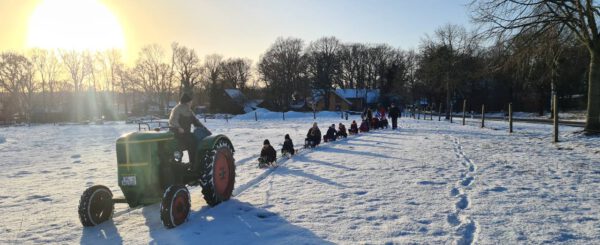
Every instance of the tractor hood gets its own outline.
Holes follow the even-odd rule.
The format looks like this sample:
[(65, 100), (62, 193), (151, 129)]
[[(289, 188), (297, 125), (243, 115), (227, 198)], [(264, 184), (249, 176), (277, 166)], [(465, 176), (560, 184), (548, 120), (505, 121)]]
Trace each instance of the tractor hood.
[(117, 140), (116, 144), (130, 144), (139, 143), (154, 142), (172, 140), (174, 139), (174, 133), (170, 132), (154, 132), (148, 131), (146, 132), (134, 132), (123, 135)]

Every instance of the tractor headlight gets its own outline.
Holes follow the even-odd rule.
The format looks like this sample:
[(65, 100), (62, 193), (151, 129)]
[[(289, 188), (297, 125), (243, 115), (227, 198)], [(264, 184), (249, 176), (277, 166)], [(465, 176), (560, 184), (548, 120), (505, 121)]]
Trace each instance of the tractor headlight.
[(183, 156), (183, 153), (180, 151), (175, 151), (174, 153), (174, 157), (176, 161), (181, 161)]

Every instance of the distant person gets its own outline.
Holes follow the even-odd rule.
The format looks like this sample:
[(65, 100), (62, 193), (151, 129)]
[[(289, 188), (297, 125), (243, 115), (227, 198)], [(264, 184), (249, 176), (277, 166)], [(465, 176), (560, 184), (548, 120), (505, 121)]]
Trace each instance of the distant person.
[(387, 111), (385, 107), (381, 106), (380, 106), (378, 111), (379, 127), (379, 128), (383, 129), (388, 127), (387, 115)]
[(259, 163), (259, 168), (263, 168), (271, 166), (275, 166), (276, 158), (276, 153), (275, 149), (271, 146), (269, 140), (265, 139), (263, 143), (263, 147), (260, 154)]
[(350, 127), (349, 132), (350, 135), (357, 134), (358, 134), (358, 126), (355, 120), (352, 121), (354, 122), (352, 122)]
[(367, 120), (363, 120), (361, 123), (359, 130), (361, 132), (369, 132), (369, 126), (367, 122)]
[(381, 118), (379, 121), (379, 125), (381, 129), (382, 128), (383, 130), (383, 128), (387, 129), (389, 127), (389, 123), (387, 119), (388, 118), (383, 117), (385, 118)]
[(321, 132), (316, 122), (312, 124), (314, 125), (308, 130), (307, 136), (305, 140), (305, 148), (309, 148), (308, 147), (312, 148), (320, 144), (321, 140)]
[(380, 124), (379, 118), (375, 117), (373, 117), (371, 122), (370, 124), (370, 128), (373, 129), (379, 129), (381, 125)]
[(395, 103), (392, 103), (389, 112), (389, 116), (391, 117), (392, 123), (392, 128), (393, 130), (397, 129), (397, 125), (398, 119), (401, 113), (398, 107), (396, 107)]
[(335, 129), (335, 124), (332, 124), (328, 129), (326, 135), (323, 137), (325, 142), (335, 141), (337, 136), (337, 131)]
[(197, 144), (195, 139), (191, 131), (191, 127), (192, 123), (195, 127), (202, 127), (202, 125), (198, 119), (195, 116), (191, 108), (192, 97), (185, 93), (181, 96), (179, 104), (175, 106), (172, 110), (170, 114), (169, 121), (169, 126), (171, 131), (175, 133), (175, 138), (180, 146), (180, 150), (184, 151), (187, 150), (189, 158), (191, 163), (195, 163), (195, 151)]
[(282, 155), (287, 155), (292, 156), (295, 154), (295, 150), (293, 144), (293, 143), (289, 135), (290, 134), (286, 134), (284, 138), (284, 142), (282, 150)]
[(347, 138), (348, 135), (345, 125), (341, 123), (339, 123), (338, 128), (338, 133), (337, 137), (340, 138), (340, 137)]
[(372, 125), (371, 124), (371, 123), (373, 119), (373, 114), (371, 109), (369, 108), (368, 107), (366, 117), (368, 126), (371, 128), (374, 126)]

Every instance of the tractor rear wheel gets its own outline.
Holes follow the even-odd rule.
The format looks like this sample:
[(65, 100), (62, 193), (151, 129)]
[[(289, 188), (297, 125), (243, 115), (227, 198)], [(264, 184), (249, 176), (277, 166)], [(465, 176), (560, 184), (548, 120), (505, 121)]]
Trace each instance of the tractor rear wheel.
[(114, 203), (112, 199), (113, 196), (111, 192), (107, 187), (100, 185), (95, 185), (85, 190), (81, 196), (78, 208), (79, 217), (81, 222), (83, 226), (88, 227), (97, 225), (111, 218), (113, 213), (114, 207)]
[(163, 225), (168, 228), (173, 228), (185, 222), (189, 214), (191, 208), (191, 204), (190, 195), (188, 189), (184, 186), (177, 185), (173, 185), (166, 189), (161, 202), (160, 214)]
[(204, 169), (202, 177), (202, 192), (205, 200), (210, 206), (214, 206), (231, 198), (235, 182), (235, 162), (233, 156), (233, 147), (229, 141), (222, 139), (215, 144), (205, 157), (204, 162)]

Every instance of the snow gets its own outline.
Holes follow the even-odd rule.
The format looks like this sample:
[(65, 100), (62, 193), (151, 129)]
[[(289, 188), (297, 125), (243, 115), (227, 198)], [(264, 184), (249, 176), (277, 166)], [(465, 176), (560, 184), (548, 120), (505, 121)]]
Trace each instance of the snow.
[(0, 144), (5, 143), (6, 142), (6, 138), (1, 135), (0, 136)]
[(437, 244), (441, 243), (520, 244), (558, 243), (591, 244), (600, 243), (600, 139), (579, 134), (579, 128), (561, 127), (561, 143), (551, 144), (551, 125), (514, 123), (515, 134), (507, 134), (507, 122), (486, 121), (487, 128), (479, 128), (477, 120), (469, 120), (468, 126), (443, 122), (401, 118), (399, 131), (381, 130), (322, 145), (313, 150), (304, 151), (289, 160), (280, 160), (279, 168), (264, 170), (255, 167), (263, 139), (269, 139), (277, 150), (281, 148), (284, 134), (289, 133), (296, 146), (300, 146), (308, 129), (315, 120), (323, 131), (328, 124), (343, 122), (348, 125), (356, 116), (347, 121), (341, 119), (339, 113), (321, 112), (314, 121), (311, 113), (288, 112), (284, 122), (280, 113), (258, 109), (259, 122), (254, 121), (254, 112), (238, 116), (231, 120), (209, 119), (205, 125), (215, 133), (229, 135), (236, 148), (236, 197), (211, 209), (204, 202), (199, 188), (192, 188), (192, 212), (187, 222), (175, 229), (165, 230), (159, 219), (159, 204), (128, 211), (124, 205), (116, 205), (116, 216), (110, 221), (93, 228), (82, 228), (77, 216), (78, 199), (85, 188), (97, 184), (107, 185), (117, 197), (121, 194), (116, 182), (115, 139), (121, 134), (137, 130), (137, 125), (118, 123), (95, 125), (36, 126), (0, 128), (0, 135), (10, 140), (0, 145), (0, 244), (62, 243), (109, 244), (122, 243), (197, 244), (203, 241), (218, 244), (253, 244), (400, 243)]

